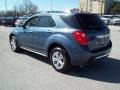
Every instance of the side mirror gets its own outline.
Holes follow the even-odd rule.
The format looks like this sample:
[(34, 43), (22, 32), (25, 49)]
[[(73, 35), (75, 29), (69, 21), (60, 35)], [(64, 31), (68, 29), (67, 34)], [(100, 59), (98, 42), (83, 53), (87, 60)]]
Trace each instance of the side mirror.
[(21, 23), (20, 22), (19, 27), (24, 27), (23, 23)]

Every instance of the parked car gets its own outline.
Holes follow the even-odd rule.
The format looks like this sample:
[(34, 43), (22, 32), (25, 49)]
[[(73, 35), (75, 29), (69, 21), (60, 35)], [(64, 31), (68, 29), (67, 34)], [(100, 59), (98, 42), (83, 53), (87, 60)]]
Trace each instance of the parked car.
[(106, 23), (104, 24), (110, 25), (108, 24), (112, 24), (113, 20), (113, 15), (104, 15), (100, 18)]
[(20, 24), (24, 24), (22, 23), (30, 17), (20, 17), (16, 20), (15, 25), (15, 26), (19, 26)]
[(50, 10), (52, 11), (46, 11), (46, 13), (66, 13), (68, 12), (62, 11), (54, 11)]
[(13, 26), (14, 28), (16, 19), (15, 17), (4, 17), (2, 23), (2, 25), (7, 27), (8, 26)]
[(2, 25), (3, 18), (1, 16), (0, 19), (0, 25)]
[(69, 70), (70, 70), (71, 65), (77, 65), (84, 66), (95, 61), (106, 57), (110, 54), (112, 45), (110, 37), (110, 31), (109, 29), (97, 15), (93, 14), (83, 14), (79, 13), (71, 14), (62, 14), (48, 13), (46, 14), (41, 14), (35, 15), (30, 18), (20, 27), (15, 27), (12, 32), (11, 32), (9, 37), (11, 48), (14, 52), (18, 52), (20, 49), (24, 49), (45, 56), (49, 58), (54, 69), (60, 72), (65, 72)]
[(2, 25), (2, 19), (0, 19), (0, 25)]
[(116, 25), (120, 25), (120, 15), (115, 15), (113, 19), (113, 23), (111, 24)]

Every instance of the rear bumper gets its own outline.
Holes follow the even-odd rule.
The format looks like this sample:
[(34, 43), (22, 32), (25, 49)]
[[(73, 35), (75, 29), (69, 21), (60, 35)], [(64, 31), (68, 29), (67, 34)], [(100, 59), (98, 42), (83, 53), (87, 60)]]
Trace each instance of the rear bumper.
[(74, 55), (72, 55), (71, 60), (71, 64), (74, 65), (85, 65), (89, 62), (93, 62), (99, 59), (102, 59), (108, 56), (109, 56), (110, 53), (112, 48), (112, 44), (110, 41), (110, 43), (105, 49), (94, 52), (86, 51), (77, 50), (77, 53), (74, 53)]
[(108, 53), (97, 57), (95, 57), (95, 59), (99, 59), (109, 56), (110, 53)]

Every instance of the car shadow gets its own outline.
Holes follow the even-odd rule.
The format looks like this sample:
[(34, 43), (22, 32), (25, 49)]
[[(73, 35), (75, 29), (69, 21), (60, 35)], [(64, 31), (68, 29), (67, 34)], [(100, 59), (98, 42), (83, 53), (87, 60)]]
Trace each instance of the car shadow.
[[(70, 70), (71, 71), (65, 74), (68, 75), (75, 77), (81, 77), (90, 79), (99, 81), (103, 82), (116, 83), (120, 83), (120, 61), (119, 59), (109, 58), (108, 56), (108, 58), (96, 61), (95, 63), (89, 66), (82, 68), (78, 67), (74, 67)], [(50, 62), (48, 58), (32, 53), (28, 51), (26, 51), (24, 50), (19, 53), (27, 55), (35, 59), (43, 62), (50, 65)]]
[(74, 67), (71, 72), (67, 73), (67, 75), (78, 77), (82, 77), (90, 79), (104, 82), (115, 83), (120, 83), (120, 60), (112, 58), (105, 58), (107, 59), (103, 59), (96, 62), (94, 64), (87, 67), (83, 68)]
[(33, 53), (26, 50), (22, 50), (18, 52), (20, 53), (18, 54), (22, 54), (32, 57), (32, 58), (42, 62), (50, 65), (51, 64), (49, 59), (46, 57)]

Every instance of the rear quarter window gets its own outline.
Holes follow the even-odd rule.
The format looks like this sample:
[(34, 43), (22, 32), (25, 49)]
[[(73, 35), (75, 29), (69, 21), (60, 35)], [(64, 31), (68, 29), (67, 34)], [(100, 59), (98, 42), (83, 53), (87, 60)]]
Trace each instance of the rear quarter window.
[(69, 26), (68, 27), (76, 28), (76, 29), (80, 28), (80, 24), (78, 20), (73, 16), (66, 16), (62, 15), (59, 17), (63, 20), (61, 21), (65, 21), (63, 22), (65, 23)]

